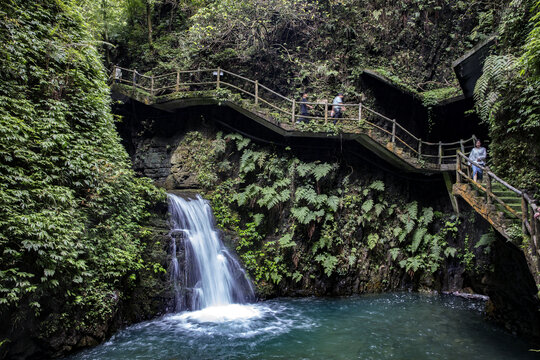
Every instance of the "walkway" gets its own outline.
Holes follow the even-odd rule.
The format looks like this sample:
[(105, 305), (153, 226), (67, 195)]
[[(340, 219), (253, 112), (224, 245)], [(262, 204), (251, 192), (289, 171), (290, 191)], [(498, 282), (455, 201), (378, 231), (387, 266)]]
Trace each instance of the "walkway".
[(468, 152), (474, 145), (474, 137), (449, 143), (437, 142), (427, 142), (417, 137), (398, 123), (395, 119), (391, 119), (361, 104), (343, 104), (345, 116), (334, 125), (331, 115), (332, 105), (327, 101), (306, 103), (313, 107), (309, 116), (301, 116), (299, 103), (276, 92), (258, 82), (220, 68), (181, 71), (155, 76), (147, 76), (130, 69), (115, 67), (112, 72), (113, 90), (157, 108), (168, 111), (188, 106), (217, 104), (231, 107), (259, 123), (284, 136), (317, 137), (338, 137), (357, 141), (387, 162), (402, 170), (429, 174), (455, 171), (455, 157), (456, 151)]
[[(505, 238), (523, 251), (536, 283), (540, 287), (540, 250), (538, 246), (540, 229), (539, 221), (533, 216), (537, 209), (536, 204), (523, 192), (513, 187), (495, 175), (488, 168), (484, 168), (485, 180), (480, 183), (474, 182), (470, 174), (470, 161), (466, 155), (474, 147), (475, 137), (450, 143), (432, 143), (421, 140), (395, 121), (361, 104), (343, 104), (345, 116), (334, 125), (330, 114), (332, 106), (329, 102), (306, 102), (313, 107), (310, 116), (300, 115), (299, 103), (272, 90), (258, 82), (220, 68), (182, 71), (156, 76), (146, 76), (129, 69), (114, 67), (111, 77), (113, 90), (148, 105), (167, 111), (197, 105), (226, 105), (283, 136), (312, 137), (338, 137), (357, 141), (384, 160), (402, 170), (429, 174), (443, 173), (450, 189), (455, 210), (459, 212), (454, 196), (460, 196), (479, 214), (487, 220)], [(456, 171), (456, 183), (451, 186), (450, 172)]]
[[(532, 199), (525, 193), (515, 188), (500, 178), (486, 167), (481, 166), (472, 161), (462, 152), (458, 152), (456, 156), (456, 182), (453, 186), (453, 195), (462, 197), (473, 209), (485, 219), (502, 235), (510, 242), (523, 251), (530, 270), (540, 291), (540, 251), (539, 244), (540, 226), (539, 219), (534, 219), (534, 215), (539, 208)], [(484, 169), (484, 179), (480, 182), (474, 182), (471, 175), (470, 162)]]

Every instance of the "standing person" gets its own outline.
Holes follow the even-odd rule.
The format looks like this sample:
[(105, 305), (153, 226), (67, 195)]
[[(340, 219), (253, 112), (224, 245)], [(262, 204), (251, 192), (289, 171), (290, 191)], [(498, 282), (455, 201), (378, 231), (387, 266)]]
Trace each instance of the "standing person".
[[(303, 93), (302, 98), (300, 101), (300, 115), (303, 116), (309, 116), (308, 108), (309, 109), (313, 109), (312, 105), (307, 104), (308, 93), (307, 92)], [(300, 117), (298, 122), (302, 122), (309, 123), (309, 119), (302, 117)]]
[[(479, 165), (483, 167), (485, 165), (485, 161), (487, 156), (487, 153), (485, 148), (481, 146), (481, 141), (477, 140), (475, 144), (475, 148), (473, 148), (469, 156), (470, 160), (475, 162)], [(473, 180), (477, 183), (477, 179), (482, 180), (483, 178), (483, 172), (482, 168), (472, 163), (473, 176)]]
[(136, 69), (137, 68), (134, 68), (133, 73), (133, 84), (137, 84), (138, 79), (139, 75), (138, 77), (139, 74)]
[[(337, 119), (342, 118), (342, 114), (345, 109), (343, 106), (339, 106), (343, 103), (343, 97), (344, 97), (342, 93), (338, 93), (338, 94), (334, 99), (332, 103), (332, 118)], [(337, 120), (334, 120), (334, 124), (336, 124)]]
[(115, 83), (119, 83), (122, 78), (122, 71), (119, 67), (115, 66), (115, 72), (114, 76), (115, 80)]

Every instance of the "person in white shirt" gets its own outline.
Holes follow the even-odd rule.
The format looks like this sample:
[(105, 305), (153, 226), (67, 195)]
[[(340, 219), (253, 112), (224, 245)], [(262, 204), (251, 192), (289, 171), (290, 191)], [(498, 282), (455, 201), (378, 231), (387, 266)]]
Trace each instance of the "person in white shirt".
[(469, 156), (470, 160), (476, 163), (471, 163), (473, 172), (473, 180), (477, 183), (477, 179), (481, 181), (483, 178), (483, 169), (475, 164), (477, 164), (483, 167), (485, 165), (485, 161), (487, 156), (487, 153), (485, 148), (481, 146), (481, 141), (477, 139), (475, 146), (472, 150)]
[[(334, 99), (332, 103), (332, 111), (331, 115), (333, 119), (338, 119), (342, 117), (343, 112), (345, 109), (344, 107), (340, 106), (343, 102), (343, 97), (345, 96), (341, 93), (338, 93), (338, 94)], [(337, 120), (334, 120), (334, 124), (336, 124)]]

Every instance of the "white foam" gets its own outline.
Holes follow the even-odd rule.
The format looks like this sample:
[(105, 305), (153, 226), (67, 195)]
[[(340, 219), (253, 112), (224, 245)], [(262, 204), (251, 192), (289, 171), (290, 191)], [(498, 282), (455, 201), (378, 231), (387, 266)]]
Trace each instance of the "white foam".
[(261, 318), (262, 315), (260, 310), (255, 305), (251, 305), (229, 304), (231, 305), (217, 306), (213, 306), (197, 311), (181, 313), (177, 315), (179, 320), (212, 323), (219, 323), (244, 320), (256, 319)]

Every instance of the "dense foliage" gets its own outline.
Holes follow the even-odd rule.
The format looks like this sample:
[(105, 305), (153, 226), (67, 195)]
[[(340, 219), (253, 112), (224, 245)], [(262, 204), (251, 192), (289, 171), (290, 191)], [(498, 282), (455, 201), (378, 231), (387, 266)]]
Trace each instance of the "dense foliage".
[(74, 328), (91, 333), (111, 318), (117, 304), (134, 283), (138, 272), (153, 265), (142, 262), (142, 254), (145, 249), (145, 231), (143, 225), (150, 215), (149, 211), (163, 195), (148, 180), (135, 177), (126, 153), (120, 144), (110, 109), (110, 99), (102, 62), (80, 16), (66, 1), (35, 1), (11, 0), (2, 2), (0, 10), (0, 79), (0, 209), (0, 312), (2, 320), (2, 343), (6, 343), (6, 332), (34, 323), (40, 326), (42, 337)]
[[(307, 88), (317, 98), (324, 98), (338, 90), (345, 92), (349, 99), (361, 96), (360, 76), (364, 68), (378, 69), (414, 91), (422, 91), (458, 85), (451, 69), (451, 61), (489, 35), (497, 26), (504, 2), (429, 0), (386, 2), (375, 0), (331, 0), (309, 1), (289, 0), (225, 1), (183, 0), (133, 0), (121, 2), (119, 20), (111, 23), (108, 38), (116, 47), (110, 60), (143, 71), (214, 67), (220, 66), (259, 80), (284, 94), (295, 94)], [(86, 4), (85, 12), (99, 15), (99, 19), (112, 19), (103, 6)], [(104, 4), (110, 1), (99, 1)]]
[(212, 140), (197, 132), (189, 132), (175, 152), (184, 154), (186, 149), (208, 149), (204, 152), (196, 151), (183, 164), (183, 170), (190, 169), (198, 176), (198, 181), (207, 191), (207, 196), (211, 201), (218, 226), (232, 233), (232, 243), (262, 294), (275, 293), (276, 289), (288, 287), (312, 293), (316, 283), (329, 278), (336, 284), (342, 279), (358, 278), (364, 281), (364, 291), (379, 291), (398, 286), (399, 282), (390, 285), (391, 276), (406, 274), (412, 283), (437, 273), (447, 258), (465, 256), (455, 247), (459, 221), (430, 207), (421, 207), (416, 200), (408, 202), (393, 195), (398, 189), (389, 187), (383, 180), (368, 176), (359, 176), (355, 171), (343, 168), (339, 163), (316, 162), (304, 162), (289, 151), (262, 147), (237, 134), (223, 135), (219, 133)]
[(540, 1), (513, 1), (505, 13), (499, 30), (500, 36), (500, 44), (495, 53), (486, 59), (483, 76), (477, 82), (475, 90), (476, 109), (483, 121), (489, 125), (491, 164), (495, 171), (503, 176), (516, 186), (529, 189), (536, 194), (540, 194), (540, 48)]

